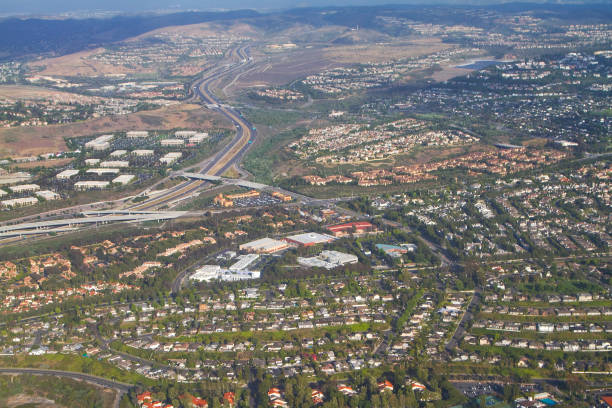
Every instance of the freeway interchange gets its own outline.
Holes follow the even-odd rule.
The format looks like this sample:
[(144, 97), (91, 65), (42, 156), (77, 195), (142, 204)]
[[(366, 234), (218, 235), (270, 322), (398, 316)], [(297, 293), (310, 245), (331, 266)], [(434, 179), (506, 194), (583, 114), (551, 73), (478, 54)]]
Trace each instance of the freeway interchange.
[[(61, 218), (44, 221), (25, 222), (0, 226), (0, 237), (7, 243), (26, 236), (33, 236), (52, 232), (57, 233), (71, 232), (83, 227), (111, 222), (138, 222), (154, 220), (158, 221), (170, 219), (183, 215), (184, 212), (154, 211), (158, 208), (188, 197), (208, 183), (205, 179), (189, 178), (184, 182), (140, 203), (121, 209), (106, 211), (80, 211), (79, 207), (61, 210), (73, 214), (79, 214), (84, 217)], [(219, 113), (229, 120), (236, 128), (236, 134), (228, 145), (212, 157), (202, 163), (198, 175), (220, 176), (233, 166), (237, 165), (256, 136), (256, 128), (233, 107), (221, 103), (210, 89), (211, 84), (239, 71), (253, 62), (248, 55), (248, 47), (241, 47), (233, 50), (230, 55), (239, 59), (238, 63), (217, 67), (194, 83), (191, 90), (193, 98), (197, 99), (205, 106)], [(101, 386), (115, 389), (118, 394), (114, 405), (118, 406), (120, 396), (131, 388), (131, 385), (85, 374), (53, 370), (10, 368), (0, 368), (0, 374), (19, 374), (52, 375), (82, 380)]]
[[(0, 227), (0, 244), (7, 244), (28, 236), (39, 236), (43, 234), (72, 232), (87, 225), (115, 222), (138, 222), (146, 218), (153, 218), (160, 220), (175, 218), (175, 211), (168, 218), (163, 211), (155, 214), (160, 207), (168, 206), (190, 197), (209, 182), (203, 179), (186, 178), (187, 180), (177, 185), (136, 204), (128, 204), (129, 198), (115, 201), (116, 210), (99, 214), (94, 205), (86, 205), (63, 209), (46, 214), (48, 220), (44, 221), (24, 219), (20, 222), (6, 223)], [(202, 175), (219, 176), (232, 167), (237, 165), (257, 135), (255, 127), (234, 108), (221, 102), (211, 91), (211, 85), (233, 74), (237, 74), (254, 62), (248, 53), (248, 45), (233, 49), (230, 53), (230, 58), (237, 58), (238, 62), (218, 66), (203, 75), (203, 77), (192, 84), (191, 89), (192, 99), (197, 100), (205, 107), (219, 113), (231, 122), (236, 127), (236, 134), (229, 143), (213, 156), (200, 163), (198, 173)], [(92, 215), (91, 211), (98, 213), (95, 219), (87, 220), (87, 217)], [(149, 192), (145, 190), (140, 196), (146, 196)], [(67, 219), (64, 214), (72, 215)]]
[(39, 217), (12, 221), (0, 225), (0, 245), (12, 243), (26, 237), (40, 237), (51, 233), (56, 234), (68, 233), (87, 228), (94, 228), (98, 225), (117, 222), (163, 221), (183, 216), (186, 212), (164, 210), (179, 202), (193, 196), (204, 187), (210, 185), (210, 181), (218, 180), (227, 184), (243, 185), (248, 188), (278, 191), (291, 196), (306, 205), (332, 205), (347, 198), (325, 199), (315, 199), (271, 186), (261, 185), (244, 180), (225, 179), (221, 177), (228, 169), (238, 166), (242, 158), (257, 136), (256, 128), (235, 108), (221, 102), (214, 94), (211, 89), (214, 84), (233, 75), (238, 75), (247, 67), (254, 63), (249, 54), (249, 46), (243, 46), (231, 50), (230, 58), (238, 59), (237, 63), (219, 65), (207, 72), (191, 86), (191, 100), (197, 100), (205, 107), (222, 115), (235, 126), (236, 132), (231, 141), (218, 152), (197, 165), (197, 170), (191, 173), (180, 171), (172, 174), (168, 177), (183, 177), (187, 179), (175, 186), (154, 194), (148, 189), (136, 196), (147, 197), (142, 202), (134, 203), (131, 197), (119, 199), (113, 202), (113, 209), (107, 209), (107, 203), (96, 203), (67, 208), (44, 214), (43, 220)]
[[(256, 130), (251, 123), (247, 120), (235, 109), (220, 102), (210, 89), (211, 84), (226, 76), (239, 71), (252, 63), (252, 59), (248, 56), (248, 46), (232, 50), (240, 60), (238, 64), (220, 68), (213, 71), (194, 83), (191, 90), (195, 99), (199, 99), (202, 103), (231, 121), (238, 131), (230, 143), (219, 152), (201, 168), (199, 174), (218, 176), (237, 164), (256, 136)], [(136, 210), (149, 210), (178, 201), (192, 194), (206, 183), (204, 180), (188, 180), (170, 189), (160, 196), (146, 200), (129, 208)]]

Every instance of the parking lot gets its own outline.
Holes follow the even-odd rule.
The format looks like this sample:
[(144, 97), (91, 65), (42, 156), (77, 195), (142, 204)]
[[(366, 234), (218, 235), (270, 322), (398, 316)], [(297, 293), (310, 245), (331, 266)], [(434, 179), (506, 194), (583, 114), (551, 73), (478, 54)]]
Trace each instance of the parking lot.
[(501, 393), (503, 391), (503, 387), (497, 383), (491, 383), (469, 382), (458, 382), (452, 384), (467, 397), (470, 398), (474, 398), (483, 395), (488, 395)]
[(252, 197), (236, 199), (234, 201), (234, 207), (253, 207), (273, 205), (280, 204), (281, 202), (280, 200), (273, 197), (267, 194), (262, 194), (257, 197)]

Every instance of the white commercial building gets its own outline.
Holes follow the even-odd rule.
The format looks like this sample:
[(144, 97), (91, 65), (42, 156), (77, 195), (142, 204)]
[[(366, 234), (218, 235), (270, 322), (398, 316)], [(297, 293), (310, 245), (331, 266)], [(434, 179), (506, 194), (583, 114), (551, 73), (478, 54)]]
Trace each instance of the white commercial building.
[(310, 246), (318, 244), (328, 243), (334, 241), (336, 238), (330, 235), (313, 232), (307, 232), (309, 233), (304, 233), (290, 236), (286, 238), (287, 241), (296, 244), (303, 246)]
[(110, 149), (110, 143), (108, 142), (104, 142), (100, 143), (97, 143), (89, 147), (95, 151), (102, 151)]
[(355, 255), (341, 252), (337, 251), (327, 250), (321, 253), (320, 257), (324, 260), (330, 263), (339, 265), (350, 264), (356, 264), (358, 261), (358, 257)]
[(106, 181), (80, 181), (74, 184), (74, 188), (77, 190), (81, 190), (102, 189), (107, 188), (110, 184), (110, 182)]
[(234, 271), (224, 270), (219, 277), (220, 280), (225, 281), (236, 281), (247, 280), (258, 279), (262, 276), (260, 271), (248, 271), (250, 270)]
[(190, 279), (200, 281), (210, 281), (216, 279), (219, 274), (220, 274), (222, 269), (219, 265), (205, 265), (198, 269), (197, 269), (195, 273), (190, 276)]
[(57, 179), (64, 180), (70, 179), (71, 177), (76, 176), (79, 172), (79, 170), (73, 169), (67, 169), (57, 174), (56, 177)]
[(84, 161), (87, 166), (91, 166), (98, 165), (100, 163), (100, 159), (94, 158), (90, 158), (92, 159), (85, 159), (85, 161)]
[(104, 161), (100, 163), (100, 167), (107, 168), (125, 168), (129, 167), (129, 161)]
[(129, 131), (125, 134), (129, 138), (145, 138), (149, 136), (149, 132), (147, 131)]
[(7, 192), (1, 189), (0, 190), (0, 197), (1, 197), (8, 194)]
[(24, 184), (22, 185), (10, 186), (9, 189), (14, 193), (16, 193), (31, 192), (40, 190), (40, 186), (36, 184)]
[(104, 150), (110, 148), (110, 142), (114, 137), (115, 136), (108, 134), (110, 135), (103, 135), (96, 138), (84, 144), (86, 149), (91, 149), (99, 151)]
[(174, 135), (176, 137), (185, 139), (193, 136), (197, 134), (197, 132), (195, 131), (187, 130), (184, 130), (180, 131), (176, 131)]
[(164, 147), (172, 147), (183, 146), (185, 142), (181, 139), (163, 139), (165, 140), (161, 140), (160, 144)]
[(145, 149), (140, 149), (132, 151), (132, 155), (134, 155), (140, 157), (152, 156), (154, 155), (154, 151), (153, 150)]
[(166, 165), (170, 165), (172, 164), (182, 157), (182, 153), (180, 152), (172, 152), (168, 153), (159, 159), (159, 161), (166, 164)]
[(110, 152), (110, 157), (120, 157), (126, 155), (128, 153), (127, 150), (116, 150), (111, 153)]
[(222, 268), (217, 265), (204, 265), (195, 272), (190, 278), (192, 280), (208, 282), (215, 280), (230, 281), (248, 280), (260, 278), (261, 274), (259, 271), (240, 270), (234, 271)]
[(33, 197), (26, 197), (22, 198), (17, 198), (8, 200), (0, 201), (0, 204), (4, 207), (17, 207), (33, 205), (37, 204), (39, 202), (37, 198)]
[(47, 201), (57, 200), (61, 198), (60, 195), (52, 191), (48, 190), (42, 190), (37, 192), (36, 191), (35, 195)]
[(311, 267), (321, 267), (327, 269), (331, 269), (348, 264), (356, 264), (358, 261), (358, 257), (354, 255), (335, 251), (324, 251), (317, 257), (306, 258), (298, 257), (298, 263), (301, 265)]
[(94, 169), (89, 169), (85, 172), (99, 175), (108, 174), (118, 174), (121, 170), (117, 168), (92, 168)]
[(208, 138), (208, 133), (197, 133), (188, 139), (189, 143), (198, 144), (202, 143), (202, 142)]
[(238, 261), (232, 265), (228, 268), (231, 271), (235, 271), (244, 270), (248, 268), (252, 263), (259, 259), (260, 256), (257, 254), (245, 254), (247, 255), (242, 255), (238, 257)]
[(272, 253), (288, 248), (288, 244), (285, 242), (266, 237), (266, 238), (259, 239), (251, 242), (240, 245), (239, 248), (242, 251), (257, 253)]
[(125, 185), (131, 182), (135, 177), (135, 175), (129, 174), (123, 174), (125, 175), (121, 175), (112, 180), (112, 183), (115, 183)]

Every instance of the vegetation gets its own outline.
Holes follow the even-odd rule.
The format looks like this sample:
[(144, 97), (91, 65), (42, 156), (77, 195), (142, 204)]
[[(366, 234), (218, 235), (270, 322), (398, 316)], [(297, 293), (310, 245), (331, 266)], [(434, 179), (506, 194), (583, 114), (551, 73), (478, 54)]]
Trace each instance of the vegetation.
[[(105, 390), (83, 382), (65, 378), (60, 378), (49, 376), (39, 376), (23, 374), (14, 376), (0, 376), (0, 406), (7, 406), (9, 400), (13, 397), (19, 396), (21, 400), (26, 401), (30, 398), (32, 407), (37, 406), (41, 398), (53, 401), (60, 406), (79, 408), (106, 408), (111, 407), (114, 397), (114, 392), (104, 391)], [(27, 405), (20, 405), (21, 408)]]

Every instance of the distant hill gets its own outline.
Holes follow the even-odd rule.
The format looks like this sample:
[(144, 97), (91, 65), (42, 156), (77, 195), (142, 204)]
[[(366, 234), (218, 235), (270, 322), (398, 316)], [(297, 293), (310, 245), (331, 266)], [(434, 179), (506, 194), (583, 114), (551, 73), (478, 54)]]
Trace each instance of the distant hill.
[[(123, 15), (110, 18), (70, 19), (25, 19), (11, 18), (0, 20), (0, 61), (38, 56), (58, 56), (106, 45), (142, 34), (152, 30), (168, 26), (194, 24), (213, 21), (246, 20), (252, 25), (268, 33), (282, 32), (298, 24), (307, 24), (317, 28), (332, 25), (369, 30), (368, 36), (370, 40), (378, 35), (401, 35), (407, 32), (383, 26), (377, 16), (401, 17), (414, 21), (437, 24), (464, 24), (489, 29), (495, 23), (493, 19), (482, 18), (476, 13), (471, 13), (475, 9), (486, 9), (505, 14), (527, 11), (532, 15), (555, 19), (559, 21), (609, 23), (612, 19), (612, 10), (607, 3), (583, 5), (516, 3), (481, 6), (450, 6), (396, 5), (308, 8), (292, 9), (280, 12), (262, 13), (251, 10), (220, 12), (185, 12), (170, 14)], [(365, 32), (352, 32), (336, 39), (337, 43), (350, 44), (362, 42)]]
[(26, 19), (8, 18), (0, 21), (0, 60), (16, 59), (43, 54), (54, 56), (63, 55), (127, 39), (161, 27), (192, 24), (214, 21), (254, 17), (259, 16), (257, 12), (250, 10), (242, 11), (218, 12), (190, 12), (161, 15), (121, 16), (103, 19)]

